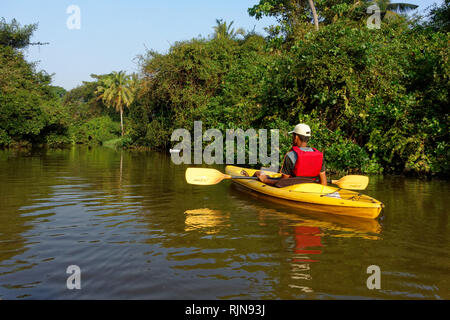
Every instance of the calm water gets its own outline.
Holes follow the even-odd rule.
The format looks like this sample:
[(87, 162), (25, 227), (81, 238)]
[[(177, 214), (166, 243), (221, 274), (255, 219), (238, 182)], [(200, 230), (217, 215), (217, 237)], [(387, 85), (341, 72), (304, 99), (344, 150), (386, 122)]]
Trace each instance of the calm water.
[[(395, 177), (372, 177), (366, 193), (385, 203), (382, 220), (376, 222), (310, 212), (287, 207), (243, 192), (227, 181), (215, 186), (204, 187), (187, 185), (184, 179), (185, 166), (174, 166), (166, 154), (119, 152), (104, 148), (79, 148), (68, 150), (21, 153), (0, 150), (0, 298), (5, 299), (310, 299), (374, 298), (391, 299), (450, 299), (450, 252), (448, 206), (450, 183), (441, 181), (425, 181)], [(377, 264), (381, 270), (381, 290), (368, 290), (366, 268)], [(78, 265), (81, 269), (81, 290), (67, 290), (68, 265)]]

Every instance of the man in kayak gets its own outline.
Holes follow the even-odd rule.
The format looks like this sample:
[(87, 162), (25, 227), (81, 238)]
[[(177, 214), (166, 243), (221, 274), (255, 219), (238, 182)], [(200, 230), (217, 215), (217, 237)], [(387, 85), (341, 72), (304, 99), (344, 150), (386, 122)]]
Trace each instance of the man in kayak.
[(322, 153), (316, 149), (308, 146), (308, 142), (311, 136), (311, 131), (309, 126), (305, 124), (297, 124), (293, 131), (289, 132), (292, 136), (293, 148), (285, 155), (281, 170), (281, 178), (273, 179), (266, 175), (261, 171), (257, 171), (255, 174), (261, 182), (278, 187), (284, 187), (301, 183), (308, 183), (315, 182), (323, 185), (327, 185), (327, 181), (325, 169), (325, 165)]

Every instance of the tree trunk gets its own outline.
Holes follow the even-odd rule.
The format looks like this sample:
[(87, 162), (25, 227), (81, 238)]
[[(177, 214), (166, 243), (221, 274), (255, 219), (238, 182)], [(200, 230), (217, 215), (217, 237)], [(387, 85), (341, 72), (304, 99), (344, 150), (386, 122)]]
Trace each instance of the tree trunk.
[(120, 112), (121, 126), (121, 135), (123, 138), (124, 133), (123, 120), (123, 108), (120, 108)]
[(308, 2), (312, 11), (314, 22), (315, 28), (317, 32), (319, 29), (318, 17), (317, 14), (313, 0), (308, 0)]

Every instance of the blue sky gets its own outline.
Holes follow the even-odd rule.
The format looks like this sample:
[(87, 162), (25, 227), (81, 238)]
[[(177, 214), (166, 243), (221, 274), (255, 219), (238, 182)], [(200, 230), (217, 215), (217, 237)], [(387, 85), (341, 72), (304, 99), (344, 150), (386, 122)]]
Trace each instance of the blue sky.
[[(138, 55), (144, 53), (146, 48), (165, 53), (175, 41), (187, 40), (201, 35), (205, 37), (212, 33), (216, 18), (234, 22), (233, 26), (251, 30), (255, 27), (256, 31), (264, 34), (264, 27), (274, 23), (275, 19), (265, 18), (259, 21), (248, 15), (247, 9), (260, 1), (258, 0), (229, 0), (225, 1), (205, 0), (176, 0), (166, 1), (144, 0), (38, 0), (0, 0), (0, 16), (9, 21), (13, 18), (17, 19), (22, 25), (39, 22), (39, 26), (32, 40), (51, 43), (44, 46), (31, 46), (25, 53), (28, 61), (39, 61), (38, 67), (53, 75), (53, 84), (70, 89), (80, 84), (84, 80), (91, 81), (90, 73), (101, 74), (122, 70), (130, 72), (138, 71), (133, 59)], [(81, 13), (81, 28), (77, 30), (69, 30), (65, 24), (71, 14), (65, 12), (70, 5), (79, 6)], [(409, 0), (404, 2), (420, 5), (419, 9), (424, 9), (436, 2), (440, 3), (444, 0)]]

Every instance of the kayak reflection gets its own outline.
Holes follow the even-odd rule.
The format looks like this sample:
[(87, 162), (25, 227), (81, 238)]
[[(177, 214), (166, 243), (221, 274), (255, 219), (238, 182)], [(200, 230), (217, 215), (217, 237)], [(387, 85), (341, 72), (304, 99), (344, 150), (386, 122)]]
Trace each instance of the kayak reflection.
[(286, 278), (289, 281), (284, 284), (292, 289), (297, 290), (303, 294), (311, 294), (315, 292), (312, 285), (314, 283), (320, 282), (320, 279), (313, 279), (313, 277), (323, 278), (317, 271), (324, 269), (318, 265), (324, 259), (321, 255), (326, 254), (327, 242), (331, 242), (330, 238), (358, 238), (368, 240), (380, 240), (381, 226), (376, 220), (359, 219), (343, 217), (337, 217), (304, 211), (299, 212), (288, 208), (279, 209), (271, 208), (269, 209), (261, 207), (265, 204), (259, 204), (258, 216), (262, 224), (277, 222), (279, 226), (279, 234), (283, 236), (283, 242), (286, 243), (286, 251), (290, 253), (287, 262), (289, 273)]
[(291, 261), (291, 270), (290, 277), (294, 283), (289, 283), (289, 287), (299, 289), (306, 293), (310, 293), (314, 291), (311, 287), (303, 285), (305, 283), (299, 283), (299, 281), (312, 280), (312, 277), (310, 273), (312, 263), (318, 262), (319, 261), (312, 257), (318, 257), (322, 252), (321, 247), (323, 247), (321, 240), (321, 231), (318, 227), (302, 226), (295, 226), (294, 231), (295, 247), (293, 251), (293, 257)]
[[(284, 202), (279, 202), (276, 198), (261, 195), (235, 185), (231, 185), (230, 192), (233, 197), (246, 203), (246, 205), (252, 206), (259, 210), (260, 215), (273, 215), (279, 218), (283, 218), (291, 225), (295, 227), (299, 227), (303, 226), (320, 228), (322, 232), (327, 234), (327, 236), (338, 237), (355, 237), (364, 238), (370, 240), (379, 240), (381, 236), (382, 227), (379, 221), (374, 219), (363, 219), (354, 217), (319, 213), (313, 210), (310, 210), (307, 204), (299, 206), (298, 203), (294, 206)], [(246, 195), (250, 193), (255, 196), (258, 200), (250, 199), (252, 204)]]
[(321, 242), (321, 231), (318, 227), (302, 226), (294, 226), (295, 240), (295, 245), (294, 254), (295, 258), (291, 261), (296, 262), (317, 262), (317, 260), (311, 259), (310, 256), (319, 255), (323, 251), (315, 249), (311, 249), (311, 247), (315, 248), (323, 246)]

